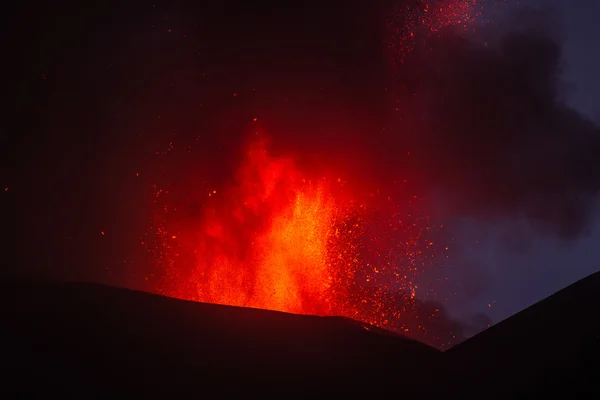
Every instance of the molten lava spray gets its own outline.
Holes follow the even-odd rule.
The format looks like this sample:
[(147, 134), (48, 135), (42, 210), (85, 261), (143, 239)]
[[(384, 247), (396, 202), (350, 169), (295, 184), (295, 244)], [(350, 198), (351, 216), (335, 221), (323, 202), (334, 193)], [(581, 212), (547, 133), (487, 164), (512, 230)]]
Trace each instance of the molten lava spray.
[[(153, 290), (166, 295), (197, 301), (266, 309), (305, 314), (346, 316), (381, 327), (402, 332), (438, 345), (434, 336), (430, 338), (415, 309), (416, 280), (421, 272), (442, 263), (445, 247), (438, 254), (431, 238), (434, 232), (426, 218), (414, 213), (418, 200), (401, 201), (383, 192), (364, 194), (340, 177), (313, 177), (305, 175), (291, 158), (270, 156), (265, 139), (258, 139), (251, 144), (233, 182), (224, 192), (207, 189), (201, 217), (191, 224), (181, 220), (166, 191), (157, 191), (158, 214), (153, 229), (155, 237), (152, 247), (156, 262), (161, 265), (162, 275), (155, 281)], [(423, 320), (436, 316), (432, 315), (422, 315)]]
[(270, 158), (262, 142), (258, 142), (249, 149), (246, 162), (239, 171), (238, 184), (227, 194), (223, 205), (206, 209), (206, 220), (198, 235), (197, 266), (191, 277), (196, 283), (198, 300), (209, 302), (270, 309), (299, 313), (326, 314), (331, 312), (330, 299), (327, 292), (331, 285), (328, 248), (332, 233), (332, 225), (336, 214), (335, 201), (326, 187), (326, 182), (312, 182), (304, 180), (295, 168), (291, 160)]

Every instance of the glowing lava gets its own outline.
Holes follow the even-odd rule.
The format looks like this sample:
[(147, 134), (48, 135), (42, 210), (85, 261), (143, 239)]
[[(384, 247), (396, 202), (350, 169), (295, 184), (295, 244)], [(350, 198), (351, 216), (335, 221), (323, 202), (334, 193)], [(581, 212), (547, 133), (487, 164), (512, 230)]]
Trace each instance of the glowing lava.
[(208, 191), (201, 218), (193, 223), (178, 221), (176, 204), (169, 204), (169, 194), (158, 190), (160, 201), (152, 231), (155, 240), (146, 242), (160, 268), (160, 275), (151, 290), (170, 296), (197, 301), (267, 309), (306, 314), (346, 316), (378, 326), (416, 336), (427, 335), (426, 324), (420, 322), (415, 304), (416, 280), (424, 270), (442, 263), (443, 252), (437, 253), (430, 238), (432, 231), (428, 219), (410, 212), (411, 203), (394, 202), (390, 196), (356, 193), (341, 178), (312, 180), (304, 176), (291, 159), (272, 157), (268, 152), (262, 139), (251, 145), (234, 184), (223, 193)]
[(333, 197), (327, 194), (325, 182), (311, 183), (300, 178), (292, 162), (285, 159), (274, 159), (268, 155), (262, 141), (254, 145), (248, 153), (248, 159), (240, 171), (238, 185), (232, 189), (224, 203), (206, 210), (206, 222), (198, 236), (199, 253), (192, 278), (197, 286), (198, 300), (217, 303), (271, 309), (298, 313), (325, 314), (331, 313), (330, 300), (327, 294), (329, 283), (328, 243), (336, 210)]

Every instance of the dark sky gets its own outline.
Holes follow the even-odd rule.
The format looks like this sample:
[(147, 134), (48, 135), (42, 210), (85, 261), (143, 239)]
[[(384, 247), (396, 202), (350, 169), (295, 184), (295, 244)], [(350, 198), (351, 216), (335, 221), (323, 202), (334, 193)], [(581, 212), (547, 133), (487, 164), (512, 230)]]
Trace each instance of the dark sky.
[[(279, 144), (315, 158), (330, 154), (339, 143), (338, 132), (345, 130), (381, 130), (389, 117), (384, 92), (387, 74), (375, 22), (389, 2), (376, 2), (370, 7), (351, 1), (343, 10), (331, 3), (307, 2), (283, 6), (278, 2), (262, 1), (261, 6), (238, 2), (205, 3), (197, 2), (108, 2), (94, 6), (56, 2), (19, 2), (6, 7), (2, 22), (2, 44), (5, 63), (4, 94), (13, 108), (4, 109), (8, 148), (13, 149), (14, 173), (6, 178), (4, 197), (15, 204), (4, 218), (17, 221), (18, 263), (8, 273), (103, 281), (133, 287), (144, 259), (137, 248), (149, 214), (148, 195), (135, 175), (156, 176), (160, 167), (152, 155), (167, 148), (174, 136), (179, 146), (193, 145), (202, 151), (172, 162), (171, 178), (192, 163), (196, 171), (210, 171), (194, 179), (218, 181), (232, 172), (227, 169), (239, 152), (241, 134), (258, 109), (267, 117), (268, 129), (279, 134)], [(598, 242), (600, 235), (595, 199), (583, 231), (568, 240), (530, 229), (528, 218), (506, 218), (496, 209), (504, 218), (480, 219), (481, 215), (460, 215), (453, 219), (461, 259), (449, 273), (452, 280), (440, 295), (449, 297), (447, 309), (462, 320), (483, 311), (496, 322), (578, 279), (600, 269)], [(600, 70), (600, 57), (594, 43), (600, 32), (594, 17), (600, 14), (600, 3), (592, 0), (577, 0), (556, 3), (564, 30), (559, 35), (563, 43), (568, 103), (593, 120), (600, 115), (596, 100), (600, 84), (596, 71)], [(349, 155), (369, 146), (369, 135), (349, 135), (343, 139)], [(498, 199), (483, 190), (482, 200)], [(458, 179), (468, 190), (474, 183)], [(313, 153), (301, 148), (311, 142)], [(101, 230), (115, 234), (100, 237)], [(302, 132), (311, 131), (309, 141)]]

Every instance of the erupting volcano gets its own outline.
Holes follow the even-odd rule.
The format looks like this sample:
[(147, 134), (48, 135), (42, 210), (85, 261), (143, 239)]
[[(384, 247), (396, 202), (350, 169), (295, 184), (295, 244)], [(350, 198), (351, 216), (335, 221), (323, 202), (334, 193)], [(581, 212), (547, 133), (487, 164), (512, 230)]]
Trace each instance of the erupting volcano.
[[(311, 144), (312, 149), (295, 149), (291, 139), (287, 151), (273, 152), (262, 133), (249, 143), (235, 175), (223, 186), (216, 188), (201, 178), (186, 186), (175, 195), (164, 185), (155, 185), (155, 218), (143, 242), (154, 259), (155, 271), (146, 277), (151, 290), (169, 296), (197, 301), (283, 311), (292, 313), (343, 316), (402, 333), (437, 347), (444, 347), (459, 339), (453, 332), (441, 332), (435, 321), (442, 318), (440, 308), (434, 305), (436, 286), (429, 283), (419, 288), (425, 272), (440, 277), (439, 269), (446, 261), (450, 236), (440, 234), (443, 223), (432, 221), (413, 184), (406, 184), (416, 176), (400, 168), (406, 155), (391, 154), (396, 171), (390, 174), (381, 155), (361, 149), (352, 157), (339, 145), (337, 151), (343, 155), (344, 162), (299, 162), (295, 154), (317, 151), (322, 158), (327, 158), (327, 145)], [(391, 54), (387, 62), (397, 66), (419, 45), (446, 28), (457, 28), (461, 31), (480, 14), (480, 6), (474, 1), (436, 1), (403, 3), (385, 18), (387, 31), (384, 46)], [(359, 177), (350, 172), (368, 168), (370, 164), (384, 165), (383, 170)], [(273, 119), (295, 107), (288, 105), (266, 111)], [(398, 107), (407, 95), (405, 90), (399, 90), (391, 108)], [(322, 117), (307, 115), (305, 119), (324, 125)], [(283, 130), (289, 129), (290, 117), (283, 117)], [(304, 138), (304, 133), (296, 132), (288, 136)], [(403, 122), (406, 129), (414, 125), (407, 120)], [(394, 76), (404, 73), (393, 68)]]
[(23, 243), (16, 260), (3, 267), (2, 318), (8, 350), (3, 356), (6, 391), (99, 389), (163, 392), (306, 391), (365, 393), (480, 393), (493, 387), (521, 392), (543, 388), (554, 391), (561, 380), (573, 392), (597, 366), (598, 328), (594, 323), (599, 275), (479, 334), (505, 316), (592, 267), (600, 190), (600, 126), (571, 106), (570, 83), (562, 80), (570, 57), (564, 56), (560, 10), (512, 7), (488, 10), (509, 0), (359, 0), (340, 3), (313, 1), (290, 3), (269, 1), (117, 2), (89, 8), (82, 3), (11, 7), (5, 20), (18, 39), (5, 35), (13, 124), (6, 145), (17, 162), (3, 182), (6, 204), (6, 235)]

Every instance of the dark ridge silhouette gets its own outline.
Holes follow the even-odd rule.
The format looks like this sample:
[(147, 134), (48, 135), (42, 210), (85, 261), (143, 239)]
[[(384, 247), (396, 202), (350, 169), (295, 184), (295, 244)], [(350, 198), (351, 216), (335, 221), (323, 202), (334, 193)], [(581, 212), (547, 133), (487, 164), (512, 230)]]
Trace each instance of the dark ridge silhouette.
[(562, 387), (581, 392), (600, 392), (600, 386), (597, 378), (600, 374), (600, 278), (599, 272), (577, 282), (475, 336), (444, 353), (449, 363), (461, 366), (453, 380), (453, 384), (464, 389), (484, 387), (507, 391), (532, 391), (543, 390), (551, 392)]
[[(2, 287), (3, 364), (4, 390), (46, 392), (50, 389), (67, 390), (132, 390), (136, 392), (170, 392), (221, 393), (230, 391), (311, 390), (391, 390), (397, 385), (404, 385), (408, 391), (422, 391), (433, 385), (441, 352), (415, 341), (367, 327), (348, 319), (296, 315), (262, 310), (189, 302), (146, 293), (92, 284), (22, 284)], [(383, 380), (390, 374), (396, 378)]]
[(130, 290), (92, 284), (38, 283), (5, 283), (1, 286), (2, 356), (2, 392), (72, 393), (109, 392), (147, 393), (184, 392), (200, 395), (207, 393), (221, 394), (236, 391), (266, 393), (275, 391), (320, 393), (329, 392), (346, 393), (369, 392), (436, 394), (459, 396), (472, 391), (491, 397), (502, 397), (508, 392), (551, 392), (564, 387), (571, 393), (599, 391), (595, 382), (600, 335), (597, 315), (600, 272), (567, 288), (444, 353), (404, 337), (344, 318), (305, 316), (262, 310), (189, 302)]

